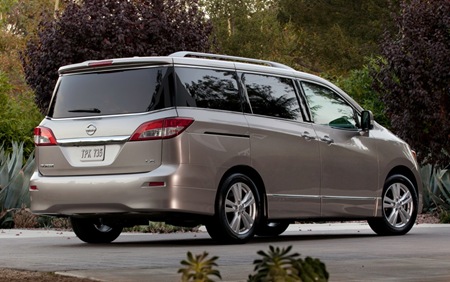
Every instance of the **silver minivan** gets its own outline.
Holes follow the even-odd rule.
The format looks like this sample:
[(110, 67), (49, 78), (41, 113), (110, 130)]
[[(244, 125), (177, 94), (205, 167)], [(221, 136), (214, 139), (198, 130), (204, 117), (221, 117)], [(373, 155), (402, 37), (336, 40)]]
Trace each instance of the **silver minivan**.
[(412, 228), (421, 205), (422, 186), (414, 153), (406, 143), (375, 122), (371, 113), (365, 110), (335, 85), (317, 76), (297, 71), (279, 63), (246, 58), (191, 52), (178, 52), (166, 57), (137, 57), (85, 62), (61, 67), (47, 116), (35, 130), (37, 168), (30, 181), (31, 210), (37, 214), (70, 218), (75, 234), (87, 243), (102, 243), (114, 241), (125, 227), (147, 224), (151, 221), (160, 221), (179, 226), (195, 226), (203, 224), (214, 240), (226, 243), (243, 243), (255, 236), (277, 236), (286, 230), (289, 224), (296, 221), (333, 220), (367, 220), (371, 228), (379, 235), (402, 235)]

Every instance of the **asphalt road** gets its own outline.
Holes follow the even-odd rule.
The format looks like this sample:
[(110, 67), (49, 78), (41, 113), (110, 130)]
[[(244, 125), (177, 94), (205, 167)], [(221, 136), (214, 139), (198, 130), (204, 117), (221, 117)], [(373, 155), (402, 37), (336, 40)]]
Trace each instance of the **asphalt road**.
[(292, 245), (294, 250), (303, 256), (318, 258), (325, 263), (330, 274), (330, 281), (450, 281), (450, 225), (432, 224), (416, 225), (408, 235), (393, 237), (384, 237), (376, 236), (365, 223), (360, 223), (291, 225), (287, 232), (276, 238), (257, 238), (244, 245), (216, 245), (205, 232), (176, 234), (122, 234), (113, 244), (93, 245), (82, 243), (73, 233), (41, 230), (0, 230), (0, 260), (2, 268), (10, 268), (61, 273), (104, 281), (180, 281), (180, 275), (176, 273), (180, 266), (180, 261), (186, 258), (187, 250), (197, 255), (205, 251), (220, 258), (217, 262), (224, 281), (245, 281), (253, 269), (252, 261), (259, 256), (255, 253), (260, 250), (267, 250), (269, 245), (283, 247)]

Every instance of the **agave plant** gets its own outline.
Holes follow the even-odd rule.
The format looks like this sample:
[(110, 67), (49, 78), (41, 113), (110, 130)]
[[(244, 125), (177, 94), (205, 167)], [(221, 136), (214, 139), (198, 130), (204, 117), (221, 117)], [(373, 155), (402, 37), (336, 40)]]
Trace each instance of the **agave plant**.
[(305, 260), (301, 259), (297, 259), (297, 268), (299, 272), (300, 281), (307, 282), (313, 281), (318, 282), (324, 282), (329, 280), (329, 274), (326, 270), (325, 264), (318, 259), (314, 259), (310, 257), (306, 257)]
[(254, 262), (255, 266), (254, 270), (256, 274), (252, 276), (251, 274), (249, 277), (249, 281), (269, 281), (278, 282), (287, 281), (285, 282), (294, 281), (300, 281), (298, 274), (298, 269), (295, 267), (297, 258), (299, 257), (299, 253), (294, 253), (290, 254), (292, 246), (285, 248), (281, 249), (277, 247), (269, 246), (269, 250), (267, 253), (263, 251), (259, 251), (256, 253), (262, 257), (262, 259), (256, 259)]
[(424, 211), (432, 211), (436, 209), (440, 212), (450, 213), (450, 171), (447, 169), (440, 169), (435, 167), (431, 165), (427, 165), (422, 167), (420, 171), (424, 187)]
[(30, 203), (29, 188), (28, 189), (30, 178), (34, 170), (35, 163), (33, 154), (31, 154), (25, 164), (23, 166), (23, 143), (12, 142), (12, 151), (10, 154), (5, 150), (3, 144), (0, 148), (0, 227), (12, 227), (12, 211), (15, 209), (19, 209), (25, 207), (29, 207)]
[(215, 261), (219, 258), (216, 256), (207, 259), (209, 253), (203, 252), (202, 254), (194, 256), (191, 252), (187, 252), (187, 260), (181, 261), (181, 264), (185, 266), (185, 267), (178, 270), (178, 273), (182, 273), (182, 281), (185, 282), (189, 281), (200, 282), (210, 282), (215, 281), (210, 278), (210, 276), (215, 276), (221, 279), (221, 275), (219, 271), (213, 268), (218, 266)]
[(329, 275), (324, 264), (319, 260), (308, 257), (304, 260), (300, 258), (298, 253), (290, 253), (292, 249), (292, 246), (281, 248), (269, 246), (269, 252), (260, 251), (256, 253), (263, 257), (254, 261), (255, 267), (254, 271), (257, 272), (253, 275), (249, 275), (248, 282), (261, 282), (265, 281), (270, 282), (299, 282), (320, 281), (318, 282), (328, 281)]

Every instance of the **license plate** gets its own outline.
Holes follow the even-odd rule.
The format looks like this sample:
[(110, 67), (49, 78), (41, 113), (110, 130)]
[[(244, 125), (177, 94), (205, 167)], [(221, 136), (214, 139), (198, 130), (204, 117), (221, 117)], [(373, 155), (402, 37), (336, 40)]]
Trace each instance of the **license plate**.
[(80, 147), (80, 161), (84, 162), (91, 161), (102, 161), (104, 160), (105, 152), (105, 146), (90, 146), (88, 147)]

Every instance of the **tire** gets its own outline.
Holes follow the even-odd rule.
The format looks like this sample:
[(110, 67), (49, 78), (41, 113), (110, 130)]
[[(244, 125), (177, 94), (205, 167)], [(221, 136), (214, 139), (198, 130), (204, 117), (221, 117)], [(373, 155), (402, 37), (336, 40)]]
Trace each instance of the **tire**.
[(71, 222), (73, 230), (79, 239), (87, 243), (99, 244), (104, 243), (109, 243), (113, 241), (122, 233), (123, 227), (118, 226), (114, 226), (114, 227), (103, 224), (101, 218), (94, 219), (76, 218), (71, 217)]
[(387, 236), (388, 235), (403, 235), (410, 231), (414, 224), (417, 217), (418, 209), (418, 203), (417, 194), (414, 186), (409, 179), (401, 175), (393, 175), (388, 178), (385, 183), (382, 196), (382, 217), (369, 219), (368, 223), (372, 230), (379, 235)]
[(255, 184), (250, 178), (243, 174), (236, 173), (227, 177), (219, 189), (216, 201), (214, 217), (206, 224), (206, 228), (212, 239), (221, 243), (245, 243), (253, 237), (260, 220), (262, 212), (262, 207), (259, 194)]
[(256, 235), (261, 236), (271, 237), (275, 237), (283, 233), (289, 227), (289, 223), (285, 222), (269, 222), (264, 225), (261, 225), (259, 229), (256, 231)]

